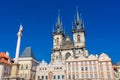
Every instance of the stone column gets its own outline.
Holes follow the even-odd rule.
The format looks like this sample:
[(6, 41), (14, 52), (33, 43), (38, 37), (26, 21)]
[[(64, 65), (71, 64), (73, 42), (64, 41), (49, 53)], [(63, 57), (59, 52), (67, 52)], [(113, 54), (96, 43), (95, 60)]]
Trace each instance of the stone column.
[(18, 38), (17, 43), (16, 50), (15, 63), (19, 62), (18, 61), (18, 60), (20, 49), (20, 45), (22, 33), (23, 29), (22, 25), (21, 24), (18, 32), (18, 34), (17, 32)]
[(9, 80), (19, 80), (20, 79), (19, 76), (19, 66), (18, 61), (20, 48), (20, 45), (22, 33), (23, 28), (21, 24), (20, 27), (17, 35), (18, 35), (17, 45), (16, 50), (15, 62), (12, 64), (11, 75), (9, 76)]

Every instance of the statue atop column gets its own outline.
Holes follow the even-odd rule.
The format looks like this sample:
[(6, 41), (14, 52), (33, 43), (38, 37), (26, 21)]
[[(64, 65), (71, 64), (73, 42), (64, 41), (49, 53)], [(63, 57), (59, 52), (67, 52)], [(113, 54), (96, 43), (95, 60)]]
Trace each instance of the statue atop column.
[(15, 61), (17, 64), (18, 60), (20, 48), (20, 45), (22, 33), (23, 29), (22, 25), (21, 24), (18, 32), (18, 34), (17, 32), (18, 38), (17, 42), (16, 51)]

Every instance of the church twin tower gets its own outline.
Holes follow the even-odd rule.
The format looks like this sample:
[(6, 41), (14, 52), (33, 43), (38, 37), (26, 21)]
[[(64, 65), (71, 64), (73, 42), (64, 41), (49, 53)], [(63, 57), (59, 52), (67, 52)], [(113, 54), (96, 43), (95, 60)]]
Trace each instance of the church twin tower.
[(57, 21), (55, 30), (53, 30), (53, 46), (51, 58), (51, 63), (53, 63), (57, 61), (62, 61), (64, 63), (67, 58), (71, 56), (77, 57), (80, 56), (86, 56), (88, 55), (87, 51), (85, 47), (86, 47), (85, 42), (85, 32), (84, 25), (81, 18), (79, 16), (78, 10), (76, 13), (76, 17), (74, 21), (74, 24), (72, 28), (73, 38), (73, 39), (72, 41), (70, 37), (67, 33), (67, 35), (64, 33), (62, 23), (60, 19), (60, 15), (58, 15), (58, 19)]

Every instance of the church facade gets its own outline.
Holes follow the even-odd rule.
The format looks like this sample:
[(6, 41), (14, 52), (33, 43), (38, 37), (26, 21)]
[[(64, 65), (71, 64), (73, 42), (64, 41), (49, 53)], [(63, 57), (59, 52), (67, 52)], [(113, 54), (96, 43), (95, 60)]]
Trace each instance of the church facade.
[(99, 56), (97, 55), (89, 54), (88, 50), (86, 48), (85, 35), (85, 31), (84, 24), (79, 16), (78, 10), (76, 13), (76, 17), (74, 21), (73, 28), (72, 26), (73, 39), (67, 34), (64, 33), (62, 23), (60, 19), (60, 17), (58, 14), (58, 20), (56, 23), (55, 29), (53, 29), (53, 46), (52, 51), (50, 64), (45, 61), (41, 61), (37, 67), (36, 72), (36, 80), (114, 80), (114, 78), (112, 64), (111, 60), (107, 54), (103, 53)]

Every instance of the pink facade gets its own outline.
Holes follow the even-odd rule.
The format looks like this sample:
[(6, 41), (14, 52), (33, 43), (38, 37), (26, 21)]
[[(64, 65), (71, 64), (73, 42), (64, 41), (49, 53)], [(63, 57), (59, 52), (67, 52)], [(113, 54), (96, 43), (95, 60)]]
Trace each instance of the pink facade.
[(112, 64), (111, 60), (106, 54), (102, 53), (99, 57), (97, 56), (91, 55), (87, 57), (81, 56), (75, 59), (74, 57), (69, 57), (67, 61), (66, 59), (66, 80), (114, 80), (114, 78)]

